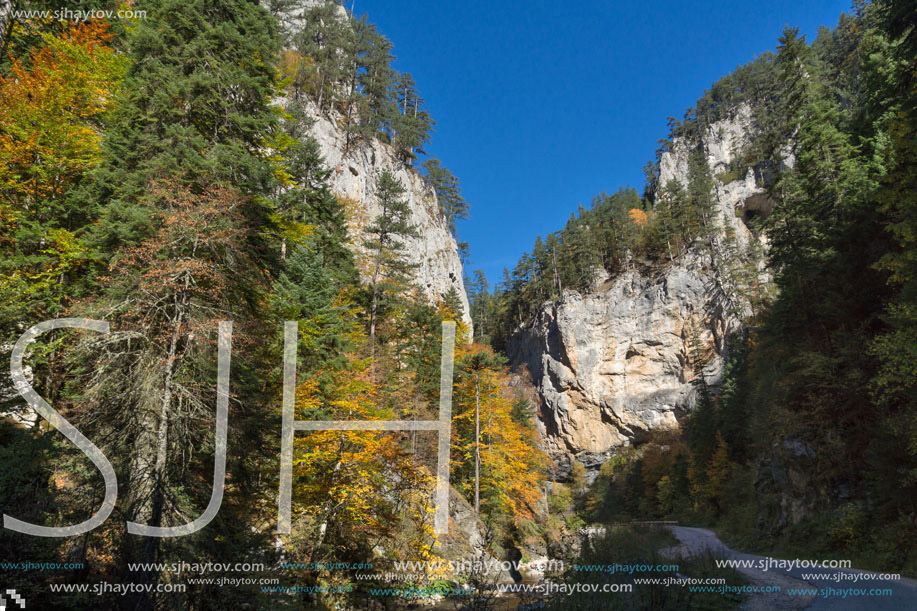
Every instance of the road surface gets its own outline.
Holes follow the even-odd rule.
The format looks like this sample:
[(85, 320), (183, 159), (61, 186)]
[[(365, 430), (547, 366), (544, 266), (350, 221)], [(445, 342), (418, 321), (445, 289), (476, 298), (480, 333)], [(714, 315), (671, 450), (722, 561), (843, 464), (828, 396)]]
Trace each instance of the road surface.
[[(780, 585), (781, 593), (752, 594), (741, 608), (750, 611), (766, 610), (770, 611), (800, 609), (816, 611), (855, 610), (871, 610), (886, 611), (917, 610), (917, 581), (903, 578), (895, 581), (859, 578), (855, 581), (848, 576), (855, 575), (871, 576), (877, 573), (852, 569), (802, 568), (784, 569), (771, 566), (766, 571), (756, 567), (736, 569), (749, 580), (751, 586)], [(722, 543), (711, 530), (679, 526), (668, 526), (682, 544), (674, 548), (670, 548), (671, 552), (692, 555), (701, 553), (708, 549), (728, 559), (763, 561), (766, 557), (734, 551)], [(788, 589), (806, 589), (815, 591), (813, 595), (800, 596), (786, 594)], [(862, 594), (874, 589), (891, 589), (892, 595), (874, 596)], [(822, 578), (814, 578), (811, 574), (817, 574)], [(840, 593), (846, 591), (847, 597)]]

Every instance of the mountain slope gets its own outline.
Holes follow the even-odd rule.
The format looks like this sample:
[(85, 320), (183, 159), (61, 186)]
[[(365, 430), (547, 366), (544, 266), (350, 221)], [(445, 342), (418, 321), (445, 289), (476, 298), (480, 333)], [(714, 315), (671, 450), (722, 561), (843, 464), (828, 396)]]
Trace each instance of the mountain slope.
[[(438, 207), (436, 193), (423, 179), (418, 172), (401, 161), (391, 146), (374, 139), (347, 144), (347, 134), (336, 125), (335, 114), (319, 113), (314, 103), (308, 102), (308, 114), (312, 121), (309, 132), (316, 140), (327, 167), (333, 169), (329, 181), (333, 191), (346, 205), (350, 234), (355, 237), (350, 245), (356, 252), (362, 252), (360, 237), (380, 212), (375, 190), (376, 180), (384, 169), (389, 169), (406, 188), (406, 199), (411, 211), (411, 223), (417, 227), (419, 235), (415, 238), (404, 238), (406, 257), (416, 268), (413, 272), (413, 281), (427, 300), (434, 305), (444, 298), (451, 288), (457, 291), (463, 310), (463, 321), (471, 328), (470, 308), (463, 280), (463, 271), (456, 241)], [(363, 270), (364, 280), (368, 272)]]

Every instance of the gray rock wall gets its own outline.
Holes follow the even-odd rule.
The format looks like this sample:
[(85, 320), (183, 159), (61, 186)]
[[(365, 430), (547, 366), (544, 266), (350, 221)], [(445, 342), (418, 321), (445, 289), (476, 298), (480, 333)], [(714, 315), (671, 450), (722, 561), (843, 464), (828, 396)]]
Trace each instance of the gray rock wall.
[[(363, 252), (362, 244), (366, 229), (381, 212), (375, 193), (376, 179), (384, 169), (390, 169), (406, 188), (406, 198), (411, 210), (411, 222), (418, 227), (419, 237), (406, 239), (405, 244), (409, 259), (418, 266), (414, 271), (414, 283), (429, 302), (435, 304), (453, 287), (458, 291), (464, 311), (464, 321), (471, 330), (470, 308), (463, 280), (463, 272), (456, 242), (439, 210), (435, 191), (424, 182), (419, 173), (398, 160), (392, 148), (376, 140), (353, 145), (347, 150), (345, 132), (334, 123), (334, 118), (319, 114), (314, 105), (309, 105), (309, 113), (314, 123), (309, 131), (317, 141), (327, 166), (333, 170), (330, 179), (333, 192), (345, 202), (353, 250), (358, 254)], [(360, 270), (366, 278), (370, 270)]]
[(691, 382), (695, 377), (692, 350), (699, 343), (711, 361), (702, 372), (709, 384), (717, 384), (722, 374), (725, 336), (730, 326), (736, 326), (709, 295), (712, 279), (697, 257), (689, 257), (668, 268), (662, 276), (652, 279), (632, 270), (620, 276), (603, 288), (586, 295), (567, 290), (562, 301), (545, 303), (532, 323), (518, 330), (511, 347), (511, 361), (527, 367), (543, 401), (541, 417), (548, 449), (554, 454), (575, 454), (581, 462), (597, 467), (604, 460), (595, 456), (640, 438), (653, 429), (677, 427), (678, 416), (693, 407), (695, 389)]
[[(727, 334), (741, 327), (739, 320), (722, 302), (724, 280), (718, 276), (718, 268), (710, 254), (690, 250), (673, 264), (654, 276), (630, 270), (584, 293), (566, 290), (560, 301), (545, 303), (531, 322), (517, 329), (508, 347), (512, 364), (527, 367), (542, 403), (540, 419), (546, 446), (559, 466), (555, 474), (563, 479), (573, 458), (594, 471), (618, 447), (646, 437), (651, 430), (678, 427), (679, 417), (692, 409), (696, 399), (694, 354), (698, 346), (708, 362), (701, 374), (714, 387), (722, 380)], [(713, 124), (701, 138), (714, 181), (713, 192), (718, 230), (713, 240), (714, 250), (724, 247), (727, 233), (733, 234), (738, 252), (745, 252), (755, 241), (766, 248), (765, 238), (749, 229), (750, 218), (768, 212), (770, 203), (752, 168), (745, 168), (738, 179), (723, 184), (726, 172), (748, 144), (751, 118), (749, 108), (740, 106), (731, 118)], [(677, 139), (660, 160), (660, 186), (673, 179), (687, 186), (689, 146)], [(768, 281), (768, 272), (761, 264), (760, 279)]]

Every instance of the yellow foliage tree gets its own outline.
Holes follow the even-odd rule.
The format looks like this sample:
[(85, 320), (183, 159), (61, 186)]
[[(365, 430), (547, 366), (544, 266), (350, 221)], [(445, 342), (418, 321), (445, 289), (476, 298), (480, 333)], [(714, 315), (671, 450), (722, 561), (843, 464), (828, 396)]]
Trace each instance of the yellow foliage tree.
[(629, 210), (628, 214), (632, 222), (636, 225), (642, 228), (645, 228), (647, 224), (647, 214), (643, 211), (639, 209), (635, 208)]
[(537, 446), (537, 434), (533, 427), (520, 420), (519, 414), (514, 413), (515, 397), (510, 393), (503, 368), (489, 347), (473, 344), (457, 347), (457, 367), (453, 402), (452, 473), (457, 488), (468, 498), (475, 497), (476, 478), (479, 484), (482, 511), (491, 516), (508, 516), (515, 521), (531, 518), (541, 494), (542, 473), (546, 463), (545, 455)]
[(0, 236), (0, 251), (4, 260), (0, 268), (0, 308), (20, 304), (22, 309), (40, 316), (42, 310), (61, 298), (61, 287), (67, 274), (88, 257), (78, 237), (78, 229), (91, 221), (82, 205), (63, 201), (67, 193), (100, 159), (100, 136), (98, 125), (102, 115), (111, 109), (124, 67), (124, 61), (106, 43), (112, 38), (104, 22), (86, 22), (71, 26), (61, 34), (43, 33), (42, 45), (33, 50), (27, 62), (13, 58), (10, 72), (0, 79)]
[[(382, 542), (393, 555), (413, 559), (428, 556), (433, 541), (431, 496), (434, 486), (428, 470), (416, 463), (413, 456), (404, 449), (397, 434), (374, 431), (318, 431), (298, 434), (294, 444), (294, 479), (293, 510), (296, 553), (315, 563), (341, 552), (343, 547), (356, 544), (370, 550)], [(368, 360), (349, 355), (347, 366), (316, 370), (297, 386), (295, 415), (298, 420), (390, 420), (396, 418), (381, 387), (373, 383)], [(347, 334), (357, 343), (365, 343), (365, 337), (356, 316), (351, 316)], [(307, 320), (299, 323), (308, 336), (313, 325)]]
[(21, 212), (34, 209), (41, 201), (58, 199), (73, 182), (99, 160), (100, 134), (95, 125), (101, 115), (111, 108), (125, 62), (106, 44), (112, 37), (105, 22), (86, 22), (74, 25), (61, 35), (42, 34), (44, 45), (33, 51), (27, 63), (13, 58), (10, 74), (0, 80), (0, 182), (6, 206), (15, 201)]

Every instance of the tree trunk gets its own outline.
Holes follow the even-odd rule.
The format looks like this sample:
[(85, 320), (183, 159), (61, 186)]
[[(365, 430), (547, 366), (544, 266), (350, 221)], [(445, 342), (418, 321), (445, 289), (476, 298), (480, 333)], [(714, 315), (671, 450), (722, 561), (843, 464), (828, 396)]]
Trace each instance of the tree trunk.
[[(172, 394), (172, 384), (182, 321), (181, 311), (172, 323), (173, 329), (168, 351), (165, 357), (165, 369), (162, 379), (162, 386), (152, 385), (151, 390), (158, 386), (164, 390), (156, 408), (153, 404), (155, 400), (151, 395), (140, 407), (139, 434), (136, 442), (137, 454), (132, 465), (132, 476), (129, 494), (132, 498), (130, 510), (131, 522), (161, 527), (165, 502), (165, 472), (167, 461), (169, 418)], [(161, 539), (157, 537), (146, 537), (133, 543), (139, 545), (137, 562), (149, 564), (156, 562)], [(150, 593), (137, 593), (132, 608), (145, 610), (154, 608), (154, 599)], [(151, 584), (155, 582), (157, 574), (156, 570), (145, 570), (138, 575), (138, 583)]]
[(479, 515), (480, 495), (480, 432), (478, 375), (476, 372), (475, 377), (475, 500), (474, 502), (476, 515)]
[(318, 109), (320, 114), (322, 110), (323, 98), (323, 94), (325, 78), (324, 72), (322, 72), (318, 101)]
[[(372, 279), (372, 296), (370, 316), (370, 323), (369, 336), (371, 357), (374, 356), (374, 344), (376, 327), (377, 311), (379, 292), (379, 279), (381, 271), (381, 266), (384, 248), (384, 242), (386, 238), (386, 233), (380, 233), (378, 250), (375, 267)], [(382, 213), (385, 214), (385, 209)]]
[(373, 278), (372, 287), (372, 299), (371, 303), (369, 336), (371, 356), (374, 356), (374, 344), (376, 328), (377, 310), (379, 292), (378, 283), (378, 278), (380, 266), (380, 262), (377, 261), (377, 263)]
[(351, 78), (350, 89), (348, 99), (346, 121), (346, 129), (345, 152), (350, 149), (352, 135), (353, 131), (352, 124), (352, 120), (354, 101), (354, 97), (357, 75), (357, 66), (355, 61)]
[(562, 283), (557, 271), (556, 252), (556, 248), (552, 248), (552, 252), (553, 272), (554, 280), (558, 291), (558, 295), (562, 295), (563, 292)]

